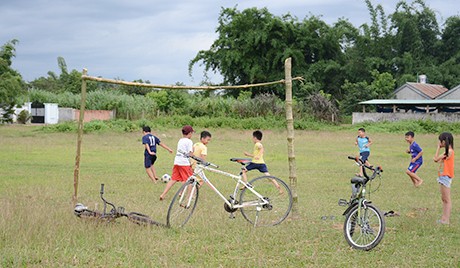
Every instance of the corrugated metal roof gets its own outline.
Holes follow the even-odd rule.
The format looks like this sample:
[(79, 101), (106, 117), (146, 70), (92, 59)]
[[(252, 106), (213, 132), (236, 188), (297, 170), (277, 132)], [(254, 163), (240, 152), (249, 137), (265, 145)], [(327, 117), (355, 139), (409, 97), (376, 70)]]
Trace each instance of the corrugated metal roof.
[(460, 100), (439, 99), (431, 100), (409, 100), (389, 99), (375, 99), (371, 100), (365, 101), (359, 103), (359, 104), (366, 105), (421, 105), (425, 106), (428, 105), (432, 106), (441, 105), (447, 105), (456, 106), (460, 105)]
[(422, 83), (414, 83), (408, 82), (409, 85), (415, 88), (432, 99), (434, 99), (440, 95), (448, 91), (448, 89), (441, 85), (430, 84)]

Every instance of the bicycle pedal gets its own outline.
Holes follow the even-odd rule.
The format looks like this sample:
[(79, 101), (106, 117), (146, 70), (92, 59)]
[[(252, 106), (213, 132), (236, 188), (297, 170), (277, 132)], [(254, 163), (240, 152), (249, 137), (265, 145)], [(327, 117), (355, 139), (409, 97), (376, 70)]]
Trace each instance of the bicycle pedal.
[(339, 199), (338, 204), (340, 206), (348, 206), (349, 204), (347, 200), (343, 199)]
[(230, 213), (229, 218), (231, 219), (235, 219), (235, 217), (234, 213)]

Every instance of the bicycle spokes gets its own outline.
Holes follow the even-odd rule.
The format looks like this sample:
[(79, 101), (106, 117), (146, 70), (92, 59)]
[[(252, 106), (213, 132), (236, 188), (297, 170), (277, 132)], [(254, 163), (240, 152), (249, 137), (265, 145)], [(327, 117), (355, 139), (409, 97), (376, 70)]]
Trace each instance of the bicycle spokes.
[(292, 196), (289, 188), (283, 181), (275, 177), (268, 176), (264, 176), (255, 179), (250, 182), (252, 189), (247, 188), (243, 189), (240, 198), (241, 212), (246, 220), (247, 220), (255, 226), (270, 226), (278, 224), (284, 220), (288, 215), (292, 206)]

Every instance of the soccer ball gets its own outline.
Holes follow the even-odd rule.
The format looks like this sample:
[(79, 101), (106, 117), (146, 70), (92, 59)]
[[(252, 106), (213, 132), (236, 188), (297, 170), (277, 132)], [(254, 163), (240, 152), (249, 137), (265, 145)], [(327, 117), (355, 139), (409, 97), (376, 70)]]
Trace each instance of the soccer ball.
[(171, 176), (169, 174), (166, 174), (162, 175), (161, 179), (163, 183), (166, 183), (171, 180)]

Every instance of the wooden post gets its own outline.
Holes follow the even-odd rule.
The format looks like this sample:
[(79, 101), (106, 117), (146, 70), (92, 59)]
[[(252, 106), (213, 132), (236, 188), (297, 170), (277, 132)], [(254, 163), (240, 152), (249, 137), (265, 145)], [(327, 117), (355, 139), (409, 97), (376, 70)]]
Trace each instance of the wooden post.
[(287, 58), (285, 61), (285, 82), (286, 98), (285, 102), (286, 112), (287, 134), (288, 150), (289, 176), (290, 186), (291, 192), (292, 190), (293, 200), (292, 214), (294, 217), (297, 212), (298, 196), (296, 190), (297, 181), (296, 170), (296, 166), (294, 148), (294, 124), (292, 108), (292, 80), (291, 69), (292, 67), (291, 58)]
[[(77, 146), (75, 162), (74, 177), (74, 191), (73, 198), (74, 206), (77, 201), (78, 195), (78, 187), (80, 171), (81, 148), (83, 132), (83, 125), (85, 109), (86, 99), (86, 89), (87, 85), (86, 80), (82, 77), (81, 98), (80, 110), (78, 126), (77, 142)], [(83, 76), (87, 76), (87, 69), (83, 69)]]

